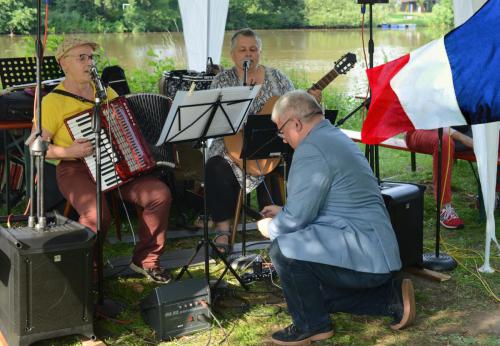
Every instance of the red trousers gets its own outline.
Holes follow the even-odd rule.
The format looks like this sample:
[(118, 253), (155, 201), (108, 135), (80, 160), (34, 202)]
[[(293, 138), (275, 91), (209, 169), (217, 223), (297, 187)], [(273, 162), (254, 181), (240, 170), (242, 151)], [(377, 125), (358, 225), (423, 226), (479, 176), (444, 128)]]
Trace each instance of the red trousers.
[[(120, 187), (121, 194), (123, 199), (136, 205), (142, 207), (143, 211), (138, 230), (139, 240), (134, 250), (132, 260), (135, 264), (144, 268), (157, 267), (160, 262), (159, 258), (165, 249), (166, 233), (170, 208), (172, 200), (171, 193), (168, 187), (158, 179), (152, 176), (145, 175), (137, 177)], [(96, 185), (92, 180), (83, 161), (61, 161), (56, 170), (57, 176), (57, 181), (60, 191), (80, 215), (79, 222), (95, 232), (97, 223), (96, 192)], [(110, 226), (111, 220), (110, 211), (103, 194), (102, 203), (102, 229), (105, 233)]]
[[(438, 153), (438, 130), (416, 130), (406, 133), (406, 143), (409, 149), (425, 153), (432, 154), (433, 158), (433, 173), (434, 195), (435, 199), (437, 199), (437, 193)], [(441, 183), (442, 205), (444, 205), (451, 202), (452, 197), (451, 190), (451, 177), (454, 163), (455, 145), (454, 140), (446, 134), (443, 134), (442, 139), (442, 166)]]

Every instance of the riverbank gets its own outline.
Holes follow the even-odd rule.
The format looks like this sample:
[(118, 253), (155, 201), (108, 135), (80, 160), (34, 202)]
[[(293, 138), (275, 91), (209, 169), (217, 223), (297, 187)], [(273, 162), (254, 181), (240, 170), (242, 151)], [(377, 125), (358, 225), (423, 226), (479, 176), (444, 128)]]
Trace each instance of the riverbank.
[[(117, 0), (95, 2), (81, 2), (59, 1), (50, 3), (48, 25), (53, 33), (104, 33), (181, 31), (182, 22), (177, 0), (144, 1), (125, 4)], [(284, 2), (280, 0), (257, 1), (247, 0), (230, 0), (226, 26), (228, 30), (250, 27), (257, 29), (326, 28), (358, 28), (362, 23), (361, 6), (352, 0), (297, 0)], [(36, 32), (36, 10), (30, 2), (9, 0), (2, 7), (2, 21), (0, 25), (0, 34), (24, 34)], [(451, 0), (442, 0), (432, 7), (432, 12), (422, 12), (419, 8), (410, 15), (418, 17), (419, 25), (425, 26), (442, 24), (451, 25), (453, 21)], [(401, 12), (400, 4), (395, 0), (391, 0), (386, 4), (376, 4), (372, 9), (374, 22), (394, 23), (392, 17), (405, 16), (407, 12)], [(213, 2), (212, 7), (216, 10), (221, 3)]]

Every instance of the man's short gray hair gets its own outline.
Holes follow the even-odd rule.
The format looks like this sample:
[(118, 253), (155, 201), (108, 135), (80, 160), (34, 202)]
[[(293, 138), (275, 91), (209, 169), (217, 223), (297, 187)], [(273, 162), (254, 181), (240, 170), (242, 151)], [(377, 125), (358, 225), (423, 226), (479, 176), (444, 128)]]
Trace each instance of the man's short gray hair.
[(233, 51), (236, 47), (236, 43), (237, 39), (241, 36), (250, 37), (255, 38), (259, 52), (262, 48), (262, 43), (261, 39), (254, 30), (253, 30), (249, 28), (244, 28), (239, 30), (234, 33), (231, 39), (231, 51)]
[(296, 90), (288, 92), (279, 98), (279, 99), (274, 106), (272, 114), (272, 120), (276, 122), (279, 119), (287, 119), (295, 117), (307, 123), (313, 116), (323, 116), (323, 112), (322, 108), (315, 98), (305, 91), (301, 90)]

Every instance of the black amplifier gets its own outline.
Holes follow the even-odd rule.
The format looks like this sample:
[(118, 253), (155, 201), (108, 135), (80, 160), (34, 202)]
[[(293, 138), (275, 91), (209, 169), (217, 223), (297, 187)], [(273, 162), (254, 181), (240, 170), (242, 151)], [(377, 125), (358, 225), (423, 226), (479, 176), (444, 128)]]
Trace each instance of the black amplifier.
[(210, 316), (208, 308), (210, 293), (209, 288), (204, 278), (197, 278), (170, 283), (157, 287), (152, 293), (141, 301), (141, 313), (146, 323), (154, 329), (158, 340), (167, 340), (178, 336), (187, 335), (198, 331), (205, 330), (210, 328)]
[(95, 235), (89, 229), (75, 222), (58, 215), (47, 214), (48, 226), (46, 230), (42, 231), (27, 227), (13, 228), (0, 227), (0, 330), (8, 345), (25, 346), (40, 340), (74, 334), (81, 334), (94, 339), (93, 326), (93, 304), (91, 288), (92, 264), (92, 252)]
[(425, 190), (425, 186), (407, 183), (389, 182), (382, 182), (380, 185), (382, 195), (387, 209), (389, 213), (392, 225), (395, 232), (399, 247), (400, 256), (403, 267), (422, 267), (423, 243), (423, 194)]
[(33, 118), (33, 107), (34, 97), (27, 93), (22, 90), (17, 90), (0, 96), (0, 121), (31, 121)]

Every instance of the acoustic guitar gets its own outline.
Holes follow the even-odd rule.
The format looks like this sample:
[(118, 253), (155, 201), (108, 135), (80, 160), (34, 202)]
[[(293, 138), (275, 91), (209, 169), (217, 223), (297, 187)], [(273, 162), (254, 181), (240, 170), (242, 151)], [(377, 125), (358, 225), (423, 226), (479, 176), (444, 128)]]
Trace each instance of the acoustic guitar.
[[(333, 69), (325, 75), (317, 82), (312, 85), (308, 90), (322, 90), (330, 84), (338, 75), (347, 73), (352, 68), (356, 62), (356, 56), (352, 53), (347, 53), (335, 62)], [(266, 175), (275, 169), (278, 165), (281, 159), (279, 158), (268, 158), (270, 159), (247, 160), (246, 165), (247, 174), (254, 176)], [(226, 150), (231, 159), (241, 168), (243, 169), (243, 161), (240, 157), (243, 144), (243, 139), (242, 130), (235, 135), (223, 137)], [(273, 96), (265, 103), (263, 107), (258, 113), (258, 115), (268, 115), (272, 113), (274, 105), (280, 96)]]

